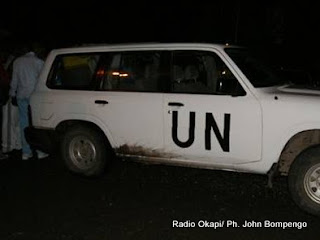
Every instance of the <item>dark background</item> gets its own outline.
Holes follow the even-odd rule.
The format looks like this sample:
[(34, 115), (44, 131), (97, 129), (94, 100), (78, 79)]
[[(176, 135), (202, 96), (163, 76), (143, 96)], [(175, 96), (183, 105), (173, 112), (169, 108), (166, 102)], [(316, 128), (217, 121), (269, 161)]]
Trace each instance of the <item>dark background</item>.
[(14, 0), (6, 2), (6, 7), (2, 7), (0, 17), (1, 22), (0, 29), (9, 33), (17, 39), (29, 38), (55, 46), (85, 43), (136, 42), (146, 41), (165, 42), (179, 41), (228, 42), (242, 44), (270, 46), (274, 45), (286, 48), (293, 48), (295, 52), (306, 43), (308, 47), (303, 50), (308, 51), (313, 50), (315, 44), (319, 39), (318, 35), (319, 11), (318, 7), (305, 1), (282, 3), (278, 1), (257, 1), (248, 3), (243, 1), (141, 1), (89, 1), (73, 3), (69, 1), (60, 2), (52, 1), (44, 1), (33, 4), (31, 0), (23, 3)]
[[(266, 188), (266, 176), (162, 166), (152, 166), (116, 161), (103, 177), (99, 179), (78, 178), (64, 171), (58, 160), (60, 156), (51, 156), (44, 161), (22, 162), (16, 157), (0, 163), (0, 239), (7, 239), (183, 239), (298, 239), (316, 239), (319, 234), (319, 219), (305, 213), (294, 204), (287, 190), (286, 178), (277, 179), (275, 186), (272, 190)], [(39, 42), (48, 49), (90, 43), (151, 42), (226, 42), (249, 46), (269, 53), (273, 62), (292, 70), (294, 75), (301, 69), (317, 76), (319, 51), (317, 45), (319, 39), (318, 32), (320, 20), (319, 7), (306, 1), (283, 3), (276, 1), (261, 2), (227, 1), (159, 1), (131, 2), (91, 1), (72, 3), (68, 2), (44, 1), (37, 3), (30, 1), (20, 2), (13, 0), (3, 3), (0, 9), (0, 43), (2, 47), (13, 46), (27, 40)], [(251, 229), (221, 229), (217, 231), (210, 229), (172, 229), (171, 225), (172, 219), (191, 220), (251, 220), (260, 221), (267, 219), (274, 221), (304, 221), (308, 223), (308, 228), (302, 230), (257, 228)]]
[(142, 1), (98, 1), (94, 0), (82, 2), (58, 1), (45, 1), (39, 2), (27, 1), (23, 3), (14, 0), (8, 1), (0, 11), (0, 39), (2, 43), (15, 44), (20, 41), (28, 40), (37, 41), (48, 49), (91, 43), (158, 42), (201, 42), (232, 43), (249, 46), (267, 51), (273, 58), (274, 63), (290, 69), (301, 69), (315, 73), (318, 66), (318, 50), (316, 45), (319, 40), (318, 32), (320, 20), (319, 9), (316, 4), (305, 1), (293, 2), (265, 1)]

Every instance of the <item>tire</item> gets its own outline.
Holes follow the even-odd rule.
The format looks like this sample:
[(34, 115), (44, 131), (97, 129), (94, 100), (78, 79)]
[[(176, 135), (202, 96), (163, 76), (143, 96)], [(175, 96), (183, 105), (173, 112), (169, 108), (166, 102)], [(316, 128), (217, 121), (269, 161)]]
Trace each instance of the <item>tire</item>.
[(290, 192), (294, 201), (300, 208), (313, 215), (320, 216), (320, 146), (316, 146), (307, 149), (297, 156), (290, 168), (288, 179), (288, 183)]
[(67, 169), (74, 173), (89, 177), (94, 176), (100, 176), (104, 171), (106, 165), (107, 159), (107, 145), (104, 138), (102, 134), (91, 128), (82, 126), (79, 126), (68, 129), (65, 133), (61, 143), (61, 147), (62, 157)]

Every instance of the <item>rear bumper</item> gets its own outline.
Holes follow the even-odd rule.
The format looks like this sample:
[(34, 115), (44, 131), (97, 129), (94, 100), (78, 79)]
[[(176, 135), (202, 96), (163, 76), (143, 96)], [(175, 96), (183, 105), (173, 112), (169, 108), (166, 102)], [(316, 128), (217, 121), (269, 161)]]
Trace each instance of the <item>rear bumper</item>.
[(58, 143), (58, 137), (57, 133), (53, 130), (41, 129), (37, 129), (33, 127), (27, 127), (25, 130), (25, 136), (28, 143), (30, 144), (31, 148), (43, 151), (49, 153), (53, 153), (57, 152), (59, 144)]

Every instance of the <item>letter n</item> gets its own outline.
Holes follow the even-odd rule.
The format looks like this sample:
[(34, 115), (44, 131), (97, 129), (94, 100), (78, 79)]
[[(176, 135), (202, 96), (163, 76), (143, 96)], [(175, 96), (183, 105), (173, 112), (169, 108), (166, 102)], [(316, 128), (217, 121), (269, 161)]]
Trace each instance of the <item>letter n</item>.
[(189, 136), (187, 141), (183, 142), (178, 139), (178, 113), (177, 111), (173, 111), (172, 126), (172, 138), (175, 144), (182, 148), (186, 148), (190, 147), (193, 143), (195, 138), (195, 112), (190, 112), (190, 115), (189, 120), (190, 118), (189, 125)]
[(223, 137), (221, 134), (219, 130), (216, 122), (212, 114), (213, 113), (206, 113), (206, 119), (205, 138), (205, 149), (207, 150), (211, 150), (211, 128), (212, 128), (221, 147), (224, 152), (229, 152), (230, 150), (230, 114), (224, 114), (224, 126)]

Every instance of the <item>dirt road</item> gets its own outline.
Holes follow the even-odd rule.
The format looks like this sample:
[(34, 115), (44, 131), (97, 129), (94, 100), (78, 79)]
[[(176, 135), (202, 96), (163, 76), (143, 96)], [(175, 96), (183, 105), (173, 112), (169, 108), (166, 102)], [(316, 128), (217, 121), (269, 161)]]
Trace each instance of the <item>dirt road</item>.
[[(87, 179), (68, 173), (60, 163), (58, 157), (50, 157), (46, 159), (23, 162), (16, 157), (0, 162), (0, 239), (65, 240), (143, 239), (198, 239), (318, 239), (320, 231), (320, 219), (302, 212), (292, 201), (287, 190), (286, 178), (278, 177), (272, 190), (265, 187), (267, 182), (266, 176), (217, 171), (155, 165), (146, 165), (118, 160), (114, 162), (101, 178)], [(283, 224), (297, 224), (293, 227), (283, 228)], [(255, 227), (242, 227), (245, 223)]]

